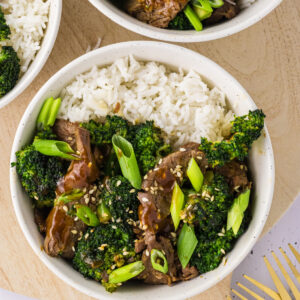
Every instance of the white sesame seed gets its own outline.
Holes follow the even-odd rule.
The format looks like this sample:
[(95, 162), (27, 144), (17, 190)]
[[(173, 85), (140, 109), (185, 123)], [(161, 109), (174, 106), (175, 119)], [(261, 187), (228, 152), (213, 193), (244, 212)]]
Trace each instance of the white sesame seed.
[(131, 210), (130, 209), (129, 214), (133, 214), (133, 210)]
[(144, 177), (144, 179), (147, 179), (148, 178), (147, 173)]
[(133, 193), (135, 192), (135, 189), (132, 189), (128, 192)]
[(225, 232), (224, 226), (221, 231), (222, 233), (226, 233)]
[(158, 163), (159, 164), (163, 163), (162, 162), (162, 159), (160, 159)]
[(68, 212), (68, 208), (65, 204), (63, 207), (63, 210), (66, 212)]
[(85, 201), (86, 204), (88, 204), (90, 200), (89, 198), (86, 198)]
[(113, 230), (114, 229), (116, 229), (118, 228), (114, 225), (112, 225)]
[(223, 235), (224, 237), (224, 233), (220, 232), (219, 234), (218, 232), (218, 236), (222, 237)]
[(67, 137), (68, 142), (69, 141), (72, 141), (72, 137), (68, 136), (70, 137)]
[(148, 248), (145, 252), (146, 256), (149, 256), (149, 253)]
[(226, 253), (224, 249), (219, 250), (221, 251), (221, 253), (225, 255)]
[(181, 177), (183, 175), (179, 172), (177, 172), (177, 177)]
[(113, 271), (115, 269), (116, 265), (112, 265), (111, 268)]
[(118, 180), (116, 184), (117, 187), (121, 185), (121, 180)]
[(180, 147), (179, 151), (183, 152), (187, 150), (185, 148), (181, 148)]
[(78, 221), (78, 217), (76, 216), (74, 219), (74, 221)]
[(72, 235), (73, 234), (77, 234), (77, 230), (71, 230)]
[(154, 171), (158, 171), (160, 169), (158, 168), (154, 168)]
[(86, 233), (84, 237), (86, 240), (89, 236), (89, 233)]
[(75, 252), (75, 248), (76, 247), (72, 246), (72, 251)]
[(202, 160), (202, 157), (201, 156), (197, 156), (197, 159)]
[(145, 197), (143, 197), (142, 200), (144, 202), (148, 202), (149, 200)]
[(125, 252), (124, 250), (123, 255), (128, 255), (130, 253), (126, 251)]

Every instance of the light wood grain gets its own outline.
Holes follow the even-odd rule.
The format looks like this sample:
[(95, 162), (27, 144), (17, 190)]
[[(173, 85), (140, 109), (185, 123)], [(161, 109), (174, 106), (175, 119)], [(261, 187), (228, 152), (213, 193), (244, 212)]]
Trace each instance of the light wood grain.
[[(264, 231), (268, 230), (283, 213), (299, 192), (300, 172), (300, 57), (300, 0), (285, 0), (281, 6), (259, 23), (244, 31), (231, 37), (206, 43), (184, 44), (184, 46), (199, 52), (215, 61), (237, 78), (248, 91), (258, 106), (264, 110), (267, 115), (267, 122), (273, 145), (276, 164), (276, 187), (271, 212)], [(102, 46), (121, 41), (148, 39), (123, 29), (115, 24), (92, 7), (87, 0), (64, 0), (62, 20), (57, 40), (50, 58), (37, 78), (25, 92), (9, 105), (0, 111), (0, 253), (0, 287), (38, 299), (82, 299), (86, 300), (91, 299), (63, 283), (42, 264), (27, 243), (16, 220), (11, 202), (9, 188), (9, 162), (10, 152), (15, 132), (20, 119), (30, 100), (51, 75), (73, 59), (83, 54), (89, 45), (94, 46), (100, 36), (102, 40)], [(219, 284), (193, 299), (225, 299), (230, 287), (230, 275)]]

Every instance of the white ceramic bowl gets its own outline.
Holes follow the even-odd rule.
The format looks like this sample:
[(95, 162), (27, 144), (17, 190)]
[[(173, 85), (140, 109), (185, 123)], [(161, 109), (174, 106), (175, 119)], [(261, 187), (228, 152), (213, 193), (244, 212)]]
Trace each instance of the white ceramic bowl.
[(31, 63), (27, 71), (23, 75), (12, 90), (0, 99), (0, 109), (8, 104), (12, 101), (18, 96), (28, 87), (38, 74), (46, 62), (51, 52), (57, 36), (58, 30), (60, 25), (62, 6), (62, 0), (52, 0), (50, 5), (49, 18), (45, 34), (43, 38), (40, 50), (37, 53), (35, 59)]
[[(141, 299), (145, 300), (162, 299), (183, 299), (202, 292), (215, 284), (231, 272), (246, 256), (257, 240), (267, 219), (272, 199), (274, 183), (274, 163), (271, 143), (266, 127), (259, 140), (255, 142), (250, 154), (250, 168), (253, 176), (255, 191), (253, 197), (253, 218), (247, 231), (238, 241), (233, 250), (227, 255), (228, 261), (226, 265), (222, 265), (213, 271), (189, 281), (179, 283), (171, 287), (163, 285), (156, 286), (132, 283), (124, 286), (112, 294), (107, 293), (101, 285), (95, 281), (84, 279), (81, 274), (76, 271), (62, 259), (50, 257), (40, 249), (44, 241), (34, 222), (32, 206), (30, 201), (23, 190), (16, 172), (15, 168), (11, 168), (10, 173), (11, 195), (18, 221), (24, 234), (32, 248), (45, 265), (64, 281), (84, 293), (100, 299)], [(226, 93), (229, 104), (237, 114), (246, 114), (251, 109), (256, 109), (255, 105), (251, 98), (238, 82), (228, 73), (212, 61), (197, 53), (178, 46), (157, 42), (127, 42), (107, 46), (88, 53), (70, 63), (54, 75), (40, 90), (29, 105), (18, 127), (12, 149), (11, 162), (15, 161), (15, 152), (31, 141), (35, 127), (36, 119), (44, 100), (50, 96), (57, 97), (63, 87), (69, 83), (76, 75), (86, 71), (95, 65), (104, 66), (112, 63), (118, 58), (132, 54), (138, 59), (146, 61), (157, 61), (175, 68), (181, 67), (186, 70), (193, 69), (199, 72), (210, 85), (218, 87)]]
[(247, 8), (242, 10), (235, 18), (212, 26), (206, 27), (200, 32), (193, 30), (183, 31), (163, 29), (157, 28), (144, 23), (132, 17), (125, 12), (121, 10), (111, 3), (111, 0), (89, 0), (95, 7), (113, 21), (129, 30), (145, 36), (160, 40), (176, 42), (202, 42), (217, 39), (231, 35), (249, 27), (260, 20), (268, 14), (281, 3), (282, 0), (257, 0), (254, 4)]

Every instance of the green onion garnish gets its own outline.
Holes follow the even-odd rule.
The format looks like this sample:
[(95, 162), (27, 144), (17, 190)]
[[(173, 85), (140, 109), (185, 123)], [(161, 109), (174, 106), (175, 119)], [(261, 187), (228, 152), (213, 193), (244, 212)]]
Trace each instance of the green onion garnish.
[(80, 199), (81, 199), (84, 194), (83, 190), (77, 189), (72, 190), (72, 191), (61, 194), (55, 201), (54, 205), (57, 205), (62, 202), (63, 203), (65, 204), (70, 202), (72, 201), (76, 201)]
[(162, 252), (162, 251), (156, 249), (152, 249), (151, 252), (151, 261), (152, 267), (156, 270), (161, 272), (165, 274), (168, 272), (168, 263), (166, 258)]
[(54, 99), (53, 97), (46, 99), (39, 114), (37, 120), (37, 126), (38, 130), (40, 130), (48, 126), (53, 126), (56, 119), (57, 114), (61, 104), (61, 98)]
[(123, 176), (128, 179), (132, 186), (137, 189), (140, 189), (142, 180), (135, 155), (134, 150), (131, 143), (129, 142), (124, 138), (118, 135), (113, 135), (112, 140), (113, 146), (117, 156), (121, 169)]
[(108, 208), (104, 203), (105, 202), (100, 202), (102, 203), (97, 206), (97, 214), (100, 221), (100, 223), (104, 223), (105, 224), (109, 222), (111, 218), (111, 214), (109, 209)]
[(211, 6), (211, 7), (216, 8), (222, 7), (224, 5), (224, 1), (222, 0), (208, 0)]
[(175, 230), (176, 231), (180, 222), (180, 213), (184, 205), (184, 195), (179, 186), (176, 181), (173, 190), (171, 202), (170, 211), (172, 219), (174, 224)]
[(244, 193), (240, 194), (237, 198), (235, 198), (233, 203), (231, 207), (228, 212), (227, 221), (227, 230), (228, 230), (232, 229), (235, 235), (237, 234), (243, 219), (245, 210), (246, 210), (249, 204), (250, 194), (250, 189), (247, 189)]
[(198, 241), (195, 235), (194, 230), (190, 226), (185, 223), (183, 226), (178, 239), (177, 244), (177, 253), (180, 261), (183, 268), (185, 268), (189, 262), (192, 255), (197, 245)]
[(124, 266), (120, 268), (116, 269), (110, 273), (109, 278), (109, 283), (115, 284), (119, 283), (124, 282), (140, 274), (145, 268), (141, 260), (136, 262), (132, 263)]
[(187, 175), (192, 185), (196, 192), (199, 192), (202, 186), (204, 177), (202, 172), (200, 168), (194, 158), (191, 158), (188, 164), (187, 173)]
[(203, 28), (203, 26), (199, 18), (193, 9), (188, 5), (184, 8), (184, 10), (183, 11), (186, 16), (190, 22), (193, 26), (196, 31), (201, 31)]
[(72, 149), (68, 143), (62, 141), (50, 140), (46, 140), (38, 139), (38, 138), (34, 140), (33, 145), (36, 151), (48, 156), (55, 156), (60, 157), (65, 159), (76, 160), (80, 160), (80, 157), (74, 155), (75, 151)]
[(83, 205), (75, 205), (76, 211), (76, 216), (87, 225), (90, 226), (94, 227), (99, 225), (100, 224), (99, 220), (97, 216), (92, 210), (90, 207)]

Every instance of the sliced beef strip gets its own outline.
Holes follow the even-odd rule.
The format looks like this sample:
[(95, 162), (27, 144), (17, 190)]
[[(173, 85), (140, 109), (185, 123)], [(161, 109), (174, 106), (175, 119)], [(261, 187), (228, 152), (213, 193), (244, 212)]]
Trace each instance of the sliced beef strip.
[(196, 160), (203, 173), (205, 173), (206, 168), (208, 167), (206, 158), (203, 152), (199, 150), (199, 144), (195, 143), (189, 143), (182, 147), (177, 151), (163, 158), (159, 164), (154, 170), (150, 170), (146, 175), (142, 183), (142, 189), (145, 190), (138, 193), (138, 198), (141, 204), (139, 208), (139, 214), (141, 225), (152, 232), (157, 232), (162, 228), (163, 223), (170, 213), (170, 206), (173, 188), (176, 180), (180, 184), (185, 175), (188, 163), (192, 157)]
[(234, 18), (239, 12), (240, 10), (235, 0), (232, 0), (228, 1), (224, 0), (224, 5), (219, 8), (215, 9), (214, 10), (212, 14), (208, 19), (204, 20), (204, 23), (208, 25), (216, 24), (224, 19), (230, 19)]
[(93, 183), (99, 176), (99, 170), (97, 166), (91, 149), (90, 140), (90, 136), (89, 132), (85, 129), (77, 126), (75, 133), (76, 139), (76, 146), (77, 150), (80, 154), (81, 160), (73, 160), (69, 168), (67, 173), (58, 183), (56, 192), (58, 196), (63, 193), (71, 191), (74, 189), (82, 189), (88, 187), (90, 183)]
[(247, 168), (246, 164), (235, 160), (234, 160), (230, 162), (221, 167), (215, 168), (215, 170), (214, 171), (222, 175), (227, 178), (228, 183), (231, 189), (237, 191), (244, 191), (250, 184), (247, 174)]
[(79, 123), (73, 123), (63, 119), (57, 119), (53, 127), (53, 131), (57, 136), (59, 139), (60, 140), (67, 142), (74, 150), (78, 150), (76, 148), (76, 131), (79, 126)]
[(190, 0), (131, 0), (127, 0), (125, 6), (125, 10), (134, 17), (143, 22), (151, 25), (157, 27), (163, 28), (167, 27), (169, 23), (185, 6)]
[[(146, 283), (153, 284), (166, 284), (171, 285), (171, 283), (177, 280), (177, 272), (176, 267), (174, 261), (174, 250), (170, 240), (165, 237), (161, 236), (157, 237), (149, 232), (147, 232), (145, 236), (145, 243), (147, 244), (147, 248), (143, 251), (142, 258), (143, 263), (146, 269), (138, 276), (138, 279), (142, 280)], [(156, 249), (162, 251), (167, 259), (168, 265), (168, 272), (165, 274), (159, 271), (155, 270), (152, 266), (150, 254), (152, 249)]]
[[(69, 210), (74, 203), (71, 202), (66, 204), (58, 204), (52, 209), (46, 220), (46, 237), (44, 243), (44, 248), (47, 253), (52, 256), (56, 256), (61, 255), (67, 258), (72, 258), (74, 254), (73, 248), (77, 240), (86, 228), (86, 225), (80, 220), (75, 221), (73, 217), (68, 214)], [(86, 190), (89, 199), (93, 200), (95, 189), (93, 188), (91, 194), (90, 192), (91, 184), (99, 177), (99, 171), (96, 165), (91, 149), (89, 132), (83, 128), (77, 127), (75, 132), (76, 140), (76, 147), (80, 154), (81, 160), (73, 160), (67, 173), (63, 179), (58, 184), (56, 192), (57, 197), (63, 193), (72, 191), (74, 189), (79, 189)], [(79, 203), (86, 204), (86, 198), (84, 197), (79, 200)], [(93, 201), (88, 201), (89, 206), (93, 206)]]
[(50, 208), (39, 208), (35, 207), (34, 210), (34, 220), (37, 225), (39, 230), (41, 233), (45, 233), (46, 231), (46, 219), (49, 214)]

